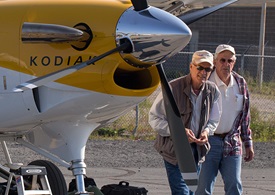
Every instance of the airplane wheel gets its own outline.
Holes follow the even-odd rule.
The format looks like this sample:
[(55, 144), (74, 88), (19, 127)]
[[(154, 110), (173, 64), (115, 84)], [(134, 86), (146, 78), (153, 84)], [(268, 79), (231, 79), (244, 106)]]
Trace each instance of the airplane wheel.
[[(53, 195), (67, 195), (67, 187), (64, 176), (63, 175), (59, 168), (56, 165), (49, 161), (43, 160), (37, 160), (30, 163), (28, 164), (30, 165), (34, 165), (41, 166), (45, 167), (47, 171), (47, 175), (48, 179), (52, 192)], [(29, 179), (31, 179), (30, 177)]]

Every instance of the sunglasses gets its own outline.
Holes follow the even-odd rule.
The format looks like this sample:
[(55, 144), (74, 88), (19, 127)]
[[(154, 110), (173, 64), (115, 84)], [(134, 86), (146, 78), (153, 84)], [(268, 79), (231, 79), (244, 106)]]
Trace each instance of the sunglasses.
[(219, 61), (222, 63), (228, 62), (227, 63), (231, 64), (235, 61), (232, 59), (227, 59), (227, 60), (223, 58), (222, 57)]
[(192, 64), (197, 67), (195, 68), (199, 71), (205, 70), (206, 72), (210, 72), (214, 69), (207, 67), (209, 68), (205, 68), (199, 65)]

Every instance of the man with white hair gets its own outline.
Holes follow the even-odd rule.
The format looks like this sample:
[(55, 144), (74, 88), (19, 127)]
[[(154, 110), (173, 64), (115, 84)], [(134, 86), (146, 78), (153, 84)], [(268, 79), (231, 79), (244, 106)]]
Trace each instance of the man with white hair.
[[(215, 84), (207, 80), (213, 68), (213, 55), (209, 52), (205, 50), (194, 52), (192, 59), (192, 61), (189, 66), (190, 74), (176, 79), (169, 83), (174, 97), (180, 112), (182, 121), (185, 127), (182, 131), (185, 131), (192, 149), (194, 157), (198, 168), (203, 160), (204, 155), (202, 155), (203, 151), (202, 152), (203, 145), (208, 143), (208, 136), (213, 134), (218, 124), (221, 113), (221, 109), (220, 92)], [(171, 137), (165, 110), (162, 93), (160, 93), (154, 102), (149, 113), (149, 123), (153, 129), (157, 131), (158, 135), (154, 146), (159, 153), (163, 158), (172, 195), (190, 195), (194, 193), (189, 190), (181, 174), (176, 157)]]
[(197, 195), (209, 195), (213, 193), (213, 190), (218, 171), (220, 171), (224, 184), (225, 195), (241, 195), (242, 193), (241, 173), (242, 157), (242, 143), (244, 143), (245, 153), (244, 161), (248, 162), (253, 159), (254, 155), (250, 125), (250, 107), (249, 94), (247, 84), (244, 78), (235, 72), (233, 70), (236, 60), (235, 49), (229, 45), (222, 44), (217, 47), (215, 52), (214, 61), (215, 69), (212, 73), (209, 79), (217, 85), (221, 93), (222, 105), (222, 113), (219, 124), (213, 136), (209, 136), (209, 141), (211, 148), (202, 166), (199, 179), (198, 188), (196, 192)]

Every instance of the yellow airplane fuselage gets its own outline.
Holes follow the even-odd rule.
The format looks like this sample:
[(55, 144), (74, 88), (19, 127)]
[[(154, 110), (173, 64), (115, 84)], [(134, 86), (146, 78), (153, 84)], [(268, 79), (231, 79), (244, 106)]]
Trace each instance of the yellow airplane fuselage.
[[(38, 77), (81, 63), (112, 49), (116, 47), (116, 26), (119, 19), (125, 10), (133, 5), (129, 2), (125, 1), (111, 0), (104, 1), (100, 0), (59, 1), (53, 0), (18, 0), (16, 1), (0, 1), (0, 22), (1, 26), (0, 33), (0, 67), (4, 68), (28, 75)], [(116, 95), (131, 96), (148, 96), (155, 90), (158, 85), (159, 81), (155, 67), (143, 69), (131, 66), (122, 59), (119, 53), (115, 53), (77, 72), (56, 80), (56, 82), (70, 86), (92, 91)], [(79, 24), (85, 24), (91, 29), (92, 35), (92, 40), (85, 49), (78, 50), (71, 46), (80, 44), (76, 42), (58, 43), (60, 42), (26, 42), (22, 41), (23, 27), (24, 23), (35, 23), (60, 25), (72, 28)], [(114, 79), (127, 72), (128, 78), (125, 82), (136, 83), (132, 85), (120, 85)], [(23, 83), (25, 80), (19, 79)]]

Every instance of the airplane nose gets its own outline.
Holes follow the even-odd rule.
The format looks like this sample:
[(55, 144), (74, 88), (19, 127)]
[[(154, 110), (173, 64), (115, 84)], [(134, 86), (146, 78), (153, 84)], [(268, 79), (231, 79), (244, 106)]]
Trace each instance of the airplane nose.
[(117, 45), (121, 44), (126, 40), (130, 41), (132, 45), (131, 51), (124, 51), (120, 53), (123, 59), (128, 63), (136, 67), (148, 67), (154, 65), (159, 64), (163, 62), (170, 57), (179, 52), (188, 44), (190, 40), (192, 35), (191, 31), (187, 25), (181, 20), (175, 16), (167, 12), (157, 8), (149, 6), (148, 8), (140, 11), (135, 11), (132, 6), (124, 12), (120, 18), (117, 25), (116, 32), (116, 37)]

